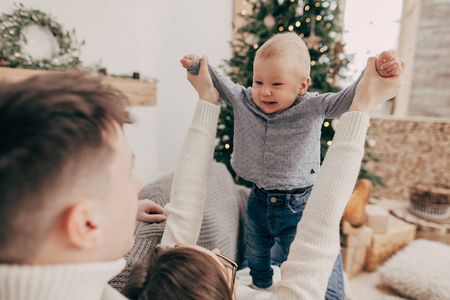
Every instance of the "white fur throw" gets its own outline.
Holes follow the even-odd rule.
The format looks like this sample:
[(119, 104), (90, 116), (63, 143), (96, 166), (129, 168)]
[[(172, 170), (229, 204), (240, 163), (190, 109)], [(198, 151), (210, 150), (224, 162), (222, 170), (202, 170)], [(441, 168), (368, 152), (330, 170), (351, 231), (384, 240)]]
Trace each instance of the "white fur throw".
[(388, 260), (380, 269), (381, 281), (403, 295), (417, 300), (444, 299), (450, 299), (450, 246), (438, 242), (434, 242), (426, 240), (415, 240)]

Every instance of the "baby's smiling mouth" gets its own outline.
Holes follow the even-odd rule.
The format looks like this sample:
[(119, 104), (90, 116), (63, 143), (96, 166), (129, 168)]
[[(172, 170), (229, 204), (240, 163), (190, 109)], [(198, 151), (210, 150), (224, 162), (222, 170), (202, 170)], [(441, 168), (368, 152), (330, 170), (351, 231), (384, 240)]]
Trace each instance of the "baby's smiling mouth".
[(261, 102), (265, 105), (269, 105), (268, 106), (276, 104), (276, 101), (263, 101)]

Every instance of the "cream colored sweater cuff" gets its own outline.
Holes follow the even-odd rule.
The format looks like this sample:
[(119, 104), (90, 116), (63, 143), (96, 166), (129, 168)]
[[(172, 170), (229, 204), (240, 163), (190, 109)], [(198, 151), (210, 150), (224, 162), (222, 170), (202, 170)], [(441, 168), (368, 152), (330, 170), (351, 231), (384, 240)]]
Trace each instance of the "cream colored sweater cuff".
[(352, 111), (343, 114), (340, 119), (338, 125), (342, 130), (338, 130), (335, 135), (334, 140), (342, 142), (343, 141), (350, 141), (359, 144), (363, 143), (365, 139), (366, 134), (370, 119), (369, 115), (367, 113)]

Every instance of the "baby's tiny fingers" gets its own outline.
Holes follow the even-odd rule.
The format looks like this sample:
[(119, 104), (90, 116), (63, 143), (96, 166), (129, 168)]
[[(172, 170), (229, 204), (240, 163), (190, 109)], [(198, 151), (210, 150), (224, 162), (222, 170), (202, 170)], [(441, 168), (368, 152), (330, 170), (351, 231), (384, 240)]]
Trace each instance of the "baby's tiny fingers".
[(391, 76), (398, 76), (402, 74), (402, 70), (401, 68), (397, 68), (397, 69), (392, 70), (394, 71), (389, 72)]
[(397, 60), (390, 60), (386, 62), (385, 62), (380, 65), (380, 70), (386, 70), (390, 68), (391, 66), (397, 64), (395, 65), (399, 66), (399, 61)]
[(380, 58), (382, 62), (387, 62), (392, 59), (396, 56), (396, 52), (392, 50), (393, 51), (384, 51), (380, 54)]
[(390, 66), (385, 69), (385, 71), (389, 72), (393, 72), (392, 71), (397, 69), (401, 69), (401, 67), (400, 62), (396, 61), (394, 61)]

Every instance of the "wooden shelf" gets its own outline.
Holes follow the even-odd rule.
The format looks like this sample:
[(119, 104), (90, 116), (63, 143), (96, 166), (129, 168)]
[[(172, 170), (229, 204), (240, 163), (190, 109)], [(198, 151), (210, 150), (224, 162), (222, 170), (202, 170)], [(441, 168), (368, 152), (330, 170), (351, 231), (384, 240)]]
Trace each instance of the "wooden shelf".
[[(124, 93), (129, 98), (131, 106), (152, 106), (156, 105), (156, 83), (149, 82), (126, 78), (122, 78), (104, 77), (103, 82), (110, 84)], [(3, 80), (11, 82), (16, 82), (30, 77), (36, 75), (55, 71), (36, 70), (15, 68), (0, 67), (0, 80)]]

